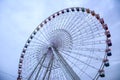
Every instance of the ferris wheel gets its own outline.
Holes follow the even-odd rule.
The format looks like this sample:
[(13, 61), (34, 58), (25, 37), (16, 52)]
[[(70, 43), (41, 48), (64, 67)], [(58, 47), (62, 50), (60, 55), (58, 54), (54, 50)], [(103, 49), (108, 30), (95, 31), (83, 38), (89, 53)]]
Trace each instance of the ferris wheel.
[(40, 24), (38, 26), (33, 32), (28, 39), (22, 51), (19, 62), (18, 75), (18, 76), (17, 80), (98, 80), (98, 78), (106, 77), (105, 76), (105, 72), (104, 68), (109, 66), (109, 56), (111, 56), (111, 47), (112, 45), (110, 37), (111, 37), (107, 24), (106, 25), (103, 19), (104, 18), (100, 18), (99, 14), (97, 14), (92, 10), (80, 7), (73, 7), (71, 8), (67, 8), (59, 11), (50, 16), (46, 19)]

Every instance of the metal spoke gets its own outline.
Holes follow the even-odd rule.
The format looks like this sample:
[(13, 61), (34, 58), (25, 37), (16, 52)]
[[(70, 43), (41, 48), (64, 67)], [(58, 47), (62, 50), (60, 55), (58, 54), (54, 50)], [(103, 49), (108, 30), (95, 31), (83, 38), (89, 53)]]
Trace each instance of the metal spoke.
[(77, 58), (70, 55), (63, 52), (61, 53), (65, 53), (63, 54), (67, 55), (72, 58), (76, 60), (77, 61), (79, 61), (84, 64), (87, 65), (92, 68), (98, 70), (97, 68), (84, 62), (85, 61), (80, 60)]
[(79, 65), (77, 65), (70, 60), (69, 58), (65, 57), (67, 60), (76, 66), (77, 69), (78, 67), (78, 71), (79, 70), (85, 74), (91, 79), (92, 79), (92, 77), (84, 71), (77, 66)]
[(77, 54), (76, 55), (84, 57), (89, 58), (100, 61), (104, 60), (102, 58), (94, 57), (95, 56), (86, 55), (83, 53), (78, 52), (74, 51), (68, 51), (62, 50), (64, 51), (60, 51), (63, 52), (67, 54), (70, 52)]

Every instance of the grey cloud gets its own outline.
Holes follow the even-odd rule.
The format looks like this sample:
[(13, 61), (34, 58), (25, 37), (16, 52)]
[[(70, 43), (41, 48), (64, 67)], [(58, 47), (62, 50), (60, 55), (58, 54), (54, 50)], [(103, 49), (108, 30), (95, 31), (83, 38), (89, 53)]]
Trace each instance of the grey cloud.
[[(119, 71), (120, 63), (119, 65), (120, 60), (119, 55), (120, 57), (120, 36), (119, 38), (120, 32), (120, 4), (119, 6), (120, 2), (119, 0), (110, 1), (110, 0), (93, 1), (91, 0), (75, 0), (75, 2), (72, 1), (74, 0), (58, 0), (56, 3), (55, 0), (47, 1), (49, 0), (35, 1), (30, 1), (26, 0), (22, 1), (17, 1), (13, 0), (9, 1), (10, 0), (5, 1), (2, 0), (1, 4), (0, 2), (0, 28), (1, 26), (0, 33), (1, 40), (0, 41), (0, 45), (2, 45), (0, 51), (1, 51), (0, 55), (3, 57), (0, 60), (1, 63), (0, 64), (2, 70), (9, 73), (14, 75), (17, 76), (17, 72), (19, 57), (23, 46), (30, 34), (37, 25), (43, 20), (53, 13), (64, 8), (68, 7), (77, 6), (89, 8), (96, 11), (98, 13), (104, 18), (106, 23), (108, 24), (110, 32), (111, 32), (113, 45), (112, 50), (113, 55), (110, 59), (111, 65), (111, 67), (107, 69), (106, 74), (107, 74), (105, 79), (110, 80), (120, 80), (119, 74), (120, 74), (118, 71)], [(8, 74), (7, 77), (2, 73), (0, 73), (0, 79), (5, 80), (11, 79), (12, 80)]]

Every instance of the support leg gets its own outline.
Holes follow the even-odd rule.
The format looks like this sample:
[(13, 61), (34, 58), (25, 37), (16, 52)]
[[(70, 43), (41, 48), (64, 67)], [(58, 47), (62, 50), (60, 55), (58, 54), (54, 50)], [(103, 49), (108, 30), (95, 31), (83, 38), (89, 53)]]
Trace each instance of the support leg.
[(66, 61), (63, 57), (56, 49), (52, 47), (52, 50), (55, 57), (58, 61), (65, 75), (67, 80), (80, 80), (79, 76), (77, 75)]

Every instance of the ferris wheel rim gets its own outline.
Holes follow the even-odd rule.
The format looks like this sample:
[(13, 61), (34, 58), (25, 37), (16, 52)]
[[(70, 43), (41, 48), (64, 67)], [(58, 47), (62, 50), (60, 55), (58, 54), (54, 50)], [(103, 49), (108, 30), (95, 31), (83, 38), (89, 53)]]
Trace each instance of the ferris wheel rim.
[[(78, 11), (86, 12), (87, 14), (91, 14), (91, 15), (96, 17), (96, 18), (101, 24), (106, 33), (105, 36), (106, 34), (106, 49), (110, 48), (110, 47), (109, 43), (112, 43), (110, 42), (108, 43), (107, 41), (111, 39), (109, 39), (110, 37), (108, 32), (107, 34), (108, 28), (109, 27), (106, 27), (106, 23), (105, 25), (103, 18), (100, 18), (99, 14), (96, 14), (95, 12), (85, 8), (79, 7), (73, 7), (69, 8), (63, 9), (53, 14), (42, 22), (42, 23), (38, 25), (38, 26), (33, 32), (28, 39), (25, 45), (21, 54), (20, 61), (19, 62), (18, 75), (18, 79), (20, 77), (21, 78), (22, 69), (21, 71), (22, 68), (22, 64), (24, 57), (24, 56), (26, 52), (26, 50), (29, 45), (29, 44), (34, 37), (34, 34), (35, 36), (40, 29), (41, 28), (45, 25), (43, 24), (48, 24), (46, 23), (50, 21), (54, 18), (55, 18), (61, 14), (64, 14), (66, 12), (64, 11), (69, 12), (69, 10), (73, 11), (74, 13), (75, 10)], [(100, 70), (103, 70), (104, 68), (104, 63), (103, 61), (100, 67)], [(99, 75), (99, 72), (97, 72), (96, 77), (95, 76), (94, 80), (98, 79)], [(107, 59), (108, 55), (106, 53), (104, 56), (104, 59)]]

